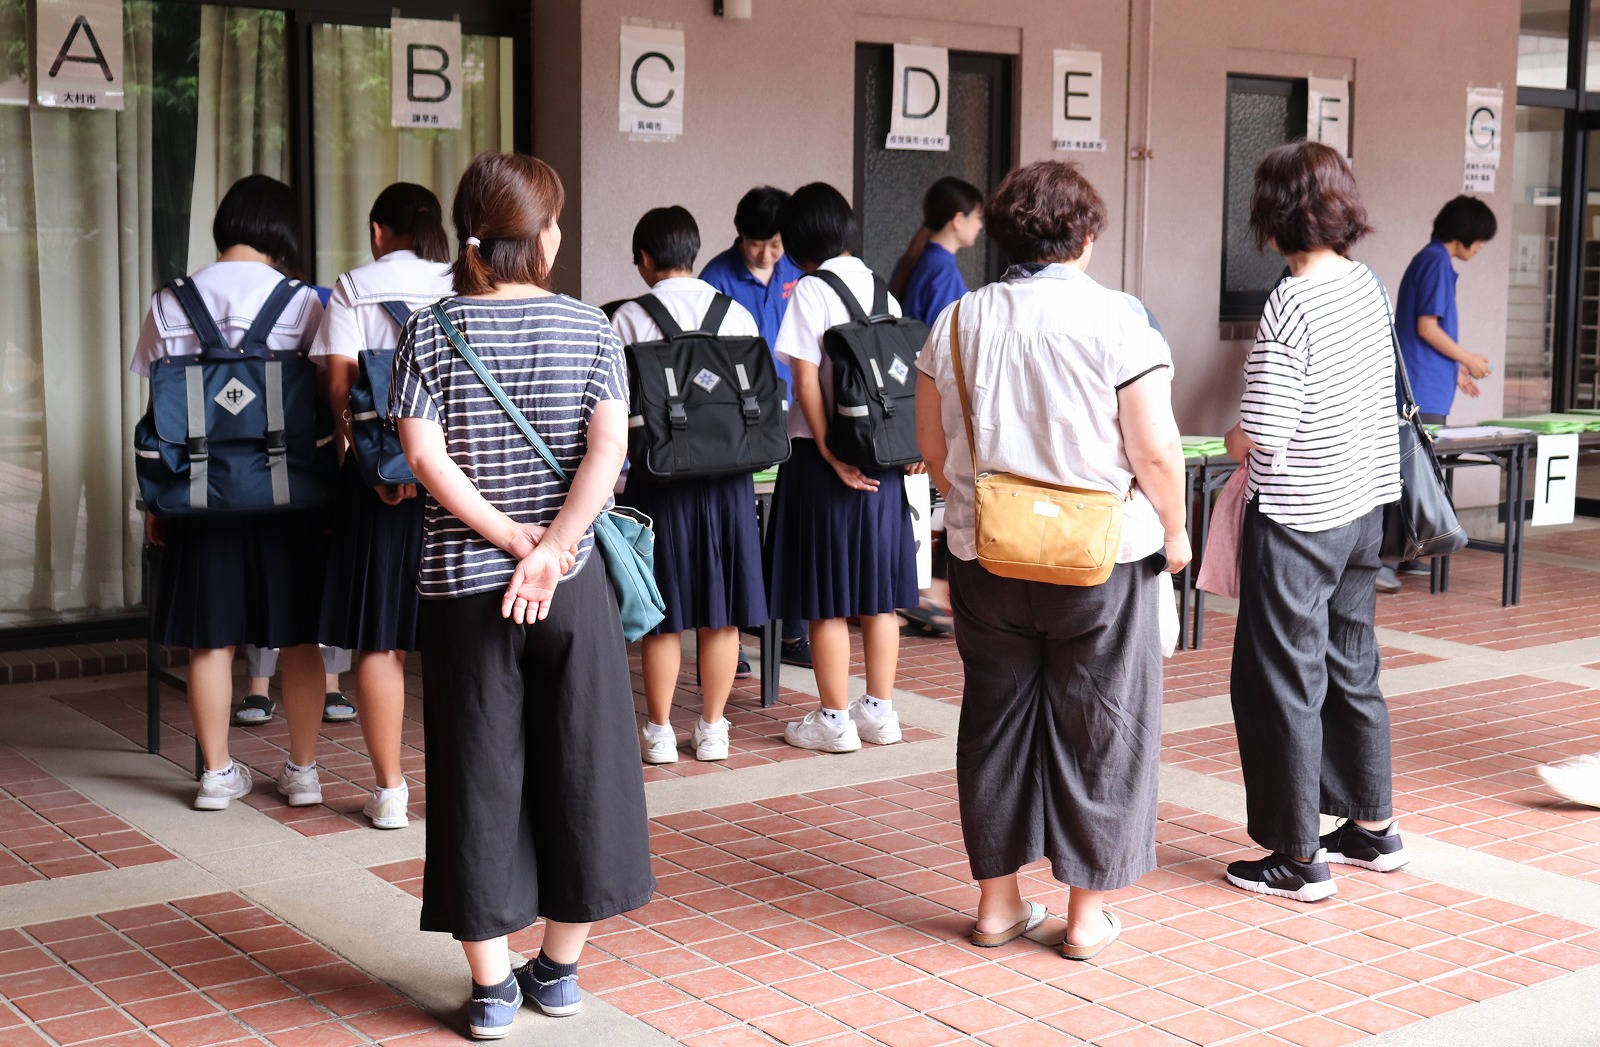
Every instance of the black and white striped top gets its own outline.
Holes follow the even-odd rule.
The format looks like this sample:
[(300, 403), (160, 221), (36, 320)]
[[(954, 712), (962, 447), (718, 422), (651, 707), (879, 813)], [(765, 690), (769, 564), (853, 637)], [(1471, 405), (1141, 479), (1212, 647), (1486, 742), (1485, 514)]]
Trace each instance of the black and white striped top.
[(1271, 294), (1245, 366), (1246, 387), (1241, 403), (1242, 428), (1258, 446), (1250, 455), (1247, 494), (1259, 496), (1259, 511), (1285, 526), (1307, 532), (1327, 530), (1357, 519), (1376, 506), (1396, 500), (1400, 494), (1394, 354), (1387, 294), (1374, 272), (1358, 262), (1344, 276), (1320, 279), (1286, 277)]
[[(601, 311), (563, 295), (523, 300), (452, 299), (444, 306), (448, 316), (539, 433), (569, 476), (576, 472), (585, 451), (589, 420), (596, 405), (605, 400), (628, 400), (622, 345)], [(442, 426), (449, 455), (490, 503), (517, 521), (548, 526), (564, 502), (567, 485), (559, 481), (448, 340), (429, 309), (423, 309), (411, 317), (396, 356), (391, 405), (395, 416), (427, 419)], [(425, 542), (417, 589), (422, 598), (454, 597), (504, 588), (516, 566), (510, 556), (466, 526), (429, 495), (426, 504)], [(585, 564), (593, 542), (592, 530), (584, 535), (573, 574)]]

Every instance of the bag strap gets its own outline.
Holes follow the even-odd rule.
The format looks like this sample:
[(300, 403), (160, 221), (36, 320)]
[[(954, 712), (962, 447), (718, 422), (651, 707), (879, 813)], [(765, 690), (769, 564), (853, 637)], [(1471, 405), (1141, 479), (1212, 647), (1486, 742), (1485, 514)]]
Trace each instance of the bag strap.
[(568, 475), (555, 459), (553, 454), (523, 413), (510, 399), (502, 387), (471, 348), (464, 337), (449, 319), (441, 305), (437, 303), (431, 306), (432, 314), (453, 346), (477, 375), (487, 389), (561, 482), (571, 485)]
[(277, 321), (303, 286), (298, 280), (283, 279), (275, 287), (258, 313), (238, 348), (240, 354), (257, 356), (266, 354), (268, 339)]
[(970, 398), (966, 382), (961, 354), (959, 330), (960, 324), (960, 303), (958, 299), (952, 311), (950, 329), (951, 356), (961, 409), (973, 465), (973, 474), (975, 479), (978, 472), (971, 414)]
[(1402, 396), (1403, 407), (1402, 414), (1408, 421), (1419, 413), (1400, 347), (1392, 309), (1385, 291), (1382, 295), (1385, 306), (1391, 345), (1395, 360), (1397, 385)]
[(701, 322), (699, 330), (703, 333), (715, 337), (719, 335), (720, 329), (727, 316), (732, 304), (732, 299), (719, 291), (714, 297), (711, 304)]
[(207, 354), (225, 352), (230, 348), (192, 281), (185, 277), (180, 277), (168, 284), (167, 289), (171, 291), (199, 339), (202, 353)]
[[(818, 269), (806, 275), (819, 279), (830, 287), (845, 305), (853, 321), (865, 324), (871, 322), (868, 314), (862, 310), (858, 300), (844, 281), (837, 274), (826, 270)], [(877, 306), (877, 290), (875, 286), (874, 305)], [(885, 287), (883, 294), (888, 295)], [(877, 284), (882, 284), (874, 277)]]
[(415, 309), (408, 303), (396, 300), (389, 300), (378, 303), (402, 331)]
[(680, 336), (684, 333), (663, 303), (653, 294), (646, 294), (635, 300), (659, 328), (663, 338), (670, 339)]

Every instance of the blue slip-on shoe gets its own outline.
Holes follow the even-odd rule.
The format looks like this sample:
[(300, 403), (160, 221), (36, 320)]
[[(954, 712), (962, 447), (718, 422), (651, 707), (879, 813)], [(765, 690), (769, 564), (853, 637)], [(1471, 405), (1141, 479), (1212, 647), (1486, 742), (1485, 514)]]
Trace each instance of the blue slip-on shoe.
[(568, 1016), (578, 1013), (582, 1006), (582, 1000), (575, 973), (558, 977), (550, 981), (541, 981), (535, 971), (535, 961), (529, 961), (513, 971), (524, 998), (546, 1015), (554, 1017)]
[(514, 988), (515, 997), (509, 1001), (490, 996), (478, 996), (479, 989), (474, 985), (474, 997), (468, 1000), (467, 1017), (469, 1029), (472, 1036), (479, 1039), (503, 1039), (511, 1030), (515, 1016), (522, 1002), (522, 994)]

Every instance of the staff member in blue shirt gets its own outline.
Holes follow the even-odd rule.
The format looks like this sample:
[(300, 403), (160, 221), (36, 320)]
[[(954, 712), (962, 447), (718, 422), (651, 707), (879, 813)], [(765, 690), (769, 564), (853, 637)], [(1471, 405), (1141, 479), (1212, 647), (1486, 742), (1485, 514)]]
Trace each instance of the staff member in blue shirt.
[[(774, 346), (794, 285), (805, 274), (784, 252), (777, 214), (791, 194), (768, 185), (750, 189), (737, 204), (734, 221), (738, 236), (731, 247), (714, 257), (702, 270), (700, 279), (735, 300), (755, 317), (760, 335), (770, 347)], [(809, 669), (812, 665), (809, 641), (804, 623), (784, 623), (781, 661)], [(778, 373), (793, 396), (793, 383), (787, 360), (774, 355)], [(748, 662), (741, 650), (740, 679), (749, 675)]]
[[(1423, 423), (1444, 424), (1458, 388), (1473, 398), (1480, 394), (1474, 379), (1486, 378), (1493, 369), (1487, 357), (1469, 351), (1459, 344), (1459, 322), (1456, 295), (1457, 274), (1452, 261), (1469, 262), (1497, 232), (1497, 221), (1491, 209), (1480, 199), (1461, 194), (1445, 204), (1434, 220), (1430, 242), (1413, 258), (1403, 276), (1396, 297), (1395, 316), (1396, 336)], [(1375, 583), (1380, 592), (1397, 592), (1402, 587), (1393, 564), (1384, 564)], [(1404, 573), (1427, 573), (1427, 565), (1420, 562), (1399, 565)]]
[(927, 191), (923, 200), (924, 224), (916, 233), (896, 266), (890, 282), (890, 292), (902, 303), (906, 314), (931, 326), (942, 310), (969, 290), (958, 268), (955, 254), (961, 249), (973, 246), (983, 227), (982, 214), (983, 194), (977, 187), (958, 178), (947, 176), (939, 179)]

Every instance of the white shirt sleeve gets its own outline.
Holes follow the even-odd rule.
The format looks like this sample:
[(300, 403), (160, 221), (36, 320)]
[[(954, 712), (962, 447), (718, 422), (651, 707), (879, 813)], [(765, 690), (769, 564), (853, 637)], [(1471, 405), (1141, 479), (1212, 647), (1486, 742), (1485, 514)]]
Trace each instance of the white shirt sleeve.
[(622, 305), (612, 317), (611, 324), (623, 346), (631, 345), (639, 342), (657, 340), (662, 336), (658, 326), (641, 305), (634, 301), (629, 301)]
[(151, 305), (143, 322), (130, 367), (131, 372), (145, 378), (149, 378), (154, 361), (165, 355), (163, 341), (158, 329), (155, 314), (158, 299), (162, 291), (158, 291), (152, 298)]
[(348, 285), (348, 276), (341, 274), (332, 291), (329, 301), (308, 354), (321, 365), (320, 358), (335, 355), (356, 359), (362, 349), (368, 348), (357, 310)]
[(834, 292), (820, 280), (812, 280), (809, 284), (802, 278), (796, 284), (779, 330), (773, 350), (776, 355), (790, 360), (819, 365), (823, 359), (822, 338), (828, 327), (828, 302), (823, 296), (832, 296)]
[(731, 337), (752, 337), (759, 336), (759, 327), (753, 315), (740, 303), (733, 301), (718, 330), (719, 335)]

